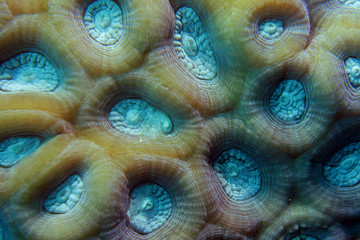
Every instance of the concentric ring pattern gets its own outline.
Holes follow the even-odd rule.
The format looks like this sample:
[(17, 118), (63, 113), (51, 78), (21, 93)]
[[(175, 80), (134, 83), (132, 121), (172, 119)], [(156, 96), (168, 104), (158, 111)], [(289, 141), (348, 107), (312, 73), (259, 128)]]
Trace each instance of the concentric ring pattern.
[(300, 239), (333, 240), (360, 239), (360, 1), (349, 0), (52, 0), (0, 0), (0, 240), (116, 240), (124, 239), (183, 240), (238, 239), (291, 240)]

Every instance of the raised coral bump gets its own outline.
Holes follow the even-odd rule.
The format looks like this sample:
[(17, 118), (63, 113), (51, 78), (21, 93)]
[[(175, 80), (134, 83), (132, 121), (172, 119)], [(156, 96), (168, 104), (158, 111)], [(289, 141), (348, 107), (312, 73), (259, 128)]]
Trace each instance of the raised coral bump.
[(42, 142), (40, 138), (35, 136), (16, 136), (5, 139), (0, 143), (0, 167), (4, 167), (8, 168), (16, 164), (20, 161), (28, 156), (38, 149)]
[(57, 69), (44, 55), (38, 53), (32, 52), (25, 52), (17, 55), (6, 61), (1, 64), (0, 69), (0, 90), (8, 92), (19, 91), (32, 91), (53, 92), (60, 85), (61, 79)]
[(128, 213), (130, 220), (131, 227), (136, 231), (141, 234), (148, 234), (152, 232), (162, 226), (167, 220), (170, 216), (172, 211), (172, 199), (168, 192), (162, 187), (157, 184), (153, 183), (145, 183), (136, 187), (132, 192), (130, 198), (130, 207)]
[(114, 2), (110, 0), (97, 0), (90, 4), (86, 10), (84, 16), (84, 22), (87, 29), (91, 37), (98, 42), (104, 45), (112, 45), (117, 43), (120, 38), (122, 34), (122, 19), (123, 13), (120, 7)]
[(303, 85), (299, 81), (290, 79), (291, 80), (285, 80), (280, 83), (273, 92), (270, 97), (269, 102), (269, 108), (271, 113), (275, 116), (282, 121), (287, 122), (293, 122), (299, 120), (303, 116), (305, 112), (306, 100), (306, 94)]
[(114, 105), (110, 111), (109, 116), (109, 120), (113, 128), (122, 133), (137, 136), (135, 135), (154, 136), (160, 134), (170, 134), (173, 130), (173, 124), (169, 116), (163, 111), (151, 105), (147, 102), (143, 100), (134, 98), (126, 99), (121, 101)]
[(277, 38), (281, 35), (284, 30), (284, 24), (282, 20), (274, 19), (266, 19), (260, 23), (259, 28), (259, 35), (265, 39), (270, 40), (272, 40)]
[(349, 81), (355, 88), (360, 86), (360, 60), (356, 58), (350, 57), (345, 60), (345, 68), (347, 75)]
[(84, 186), (82, 180), (80, 176), (75, 174), (67, 178), (66, 180), (51, 191), (44, 201), (43, 205), (45, 210), (50, 213), (57, 214), (64, 214), (68, 212), (73, 209), (78, 202), (79, 202), (81, 197), (84, 190)]
[(352, 142), (342, 148), (333, 155), (328, 162), (325, 163), (323, 167), (323, 173), (326, 180), (332, 184), (336, 186), (343, 187), (348, 187), (353, 186), (360, 182), (360, 156), (359, 158), (360, 150), (360, 142)]
[(181, 7), (176, 12), (176, 23), (174, 37), (174, 42), (175, 50), (179, 58), (183, 63), (197, 78), (205, 80), (210, 80), (216, 77), (218, 70), (217, 62), (209, 36), (199, 17), (193, 9), (188, 7)]
[(254, 160), (250, 156), (244, 152), (238, 149), (232, 149), (223, 152), (214, 162), (214, 168), (215, 172), (221, 183), (227, 195), (231, 198), (235, 200), (244, 200), (248, 199), (252, 197), (260, 190), (261, 184), (261, 175), (259, 169), (255, 164)]

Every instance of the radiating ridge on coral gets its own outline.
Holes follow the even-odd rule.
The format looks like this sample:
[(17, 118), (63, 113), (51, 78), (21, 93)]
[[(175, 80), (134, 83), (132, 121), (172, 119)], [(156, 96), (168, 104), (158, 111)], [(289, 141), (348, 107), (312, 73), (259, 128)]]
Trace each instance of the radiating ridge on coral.
[(38, 53), (32, 52), (27, 52), (25, 53), (21, 53), (2, 63), (0, 67), (0, 90), (9, 92), (18, 91), (37, 91), (50, 92), (55, 91), (61, 82), (61, 79), (57, 72), (58, 72), (54, 65), (46, 59), (46, 57)]
[(68, 178), (54, 189), (51, 192), (46, 198), (43, 203), (45, 210), (50, 213), (57, 214), (62, 214), (66, 213), (75, 207), (75, 206), (79, 201), (81, 197), (84, 190), (83, 183), (79, 175), (75, 174)]
[(190, 71), (199, 79), (210, 80), (216, 77), (218, 70), (217, 61), (213, 49), (212, 44), (207, 31), (196, 12), (191, 7), (182, 7), (176, 10), (176, 23), (174, 37), (175, 50), (178, 57), (186, 67)]
[(168, 192), (162, 187), (155, 183), (144, 183), (134, 188), (130, 196), (130, 206), (128, 214), (130, 221), (131, 226), (133, 229), (141, 234), (148, 234), (163, 225), (167, 220), (170, 216), (172, 209), (172, 200)]
[(32, 153), (37, 150), (40, 145), (42, 141), (39, 137), (35, 136), (14, 136), (3, 140), (0, 144), (0, 167), (10, 167), (16, 164), (24, 158), (28, 156)]
[(110, 45), (114, 44), (118, 41), (121, 36), (122, 22), (122, 17), (123, 13), (119, 6), (112, 0), (98, 0), (91, 3), (87, 8), (85, 12), (84, 18), (84, 22), (86, 27), (89, 32), (90, 36), (98, 42), (104, 45)]

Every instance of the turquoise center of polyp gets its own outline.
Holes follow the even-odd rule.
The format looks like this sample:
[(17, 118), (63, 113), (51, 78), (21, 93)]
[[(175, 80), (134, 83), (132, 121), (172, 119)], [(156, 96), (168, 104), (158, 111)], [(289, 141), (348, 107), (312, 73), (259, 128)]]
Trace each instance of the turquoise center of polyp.
[(325, 179), (332, 184), (336, 186), (343, 187), (348, 187), (356, 185), (360, 182), (360, 142), (354, 142), (347, 145), (335, 153), (330, 159), (323, 167), (324, 175)]
[(306, 96), (305, 90), (303, 86), (299, 81), (293, 80), (284, 80), (278, 85), (271, 95), (269, 103), (270, 112), (279, 119), (287, 123), (293, 123), (298, 120), (303, 116), (305, 112)]
[(34, 136), (16, 136), (5, 139), (0, 143), (0, 167), (10, 167), (16, 164), (30, 155), (34, 152), (40, 147), (41, 143), (41, 138)]
[(172, 200), (169, 193), (162, 187), (157, 184), (153, 183), (145, 183), (136, 187), (131, 194), (130, 199), (130, 207), (128, 213), (130, 220), (131, 227), (137, 232), (141, 234), (149, 234), (163, 225), (164, 225), (168, 218), (170, 217), (172, 209)]
[(111, 17), (110, 13), (106, 10), (100, 10), (95, 16), (95, 24), (98, 29), (105, 29), (109, 27), (111, 23)]

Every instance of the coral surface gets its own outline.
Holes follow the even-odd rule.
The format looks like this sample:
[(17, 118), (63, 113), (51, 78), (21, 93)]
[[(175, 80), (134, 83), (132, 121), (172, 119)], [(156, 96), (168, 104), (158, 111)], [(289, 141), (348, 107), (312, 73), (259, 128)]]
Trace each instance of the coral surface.
[(175, 240), (246, 239), (323, 240), (360, 239), (360, 0), (50, 0), (0, 0), (0, 240), (100, 240), (134, 239)]

